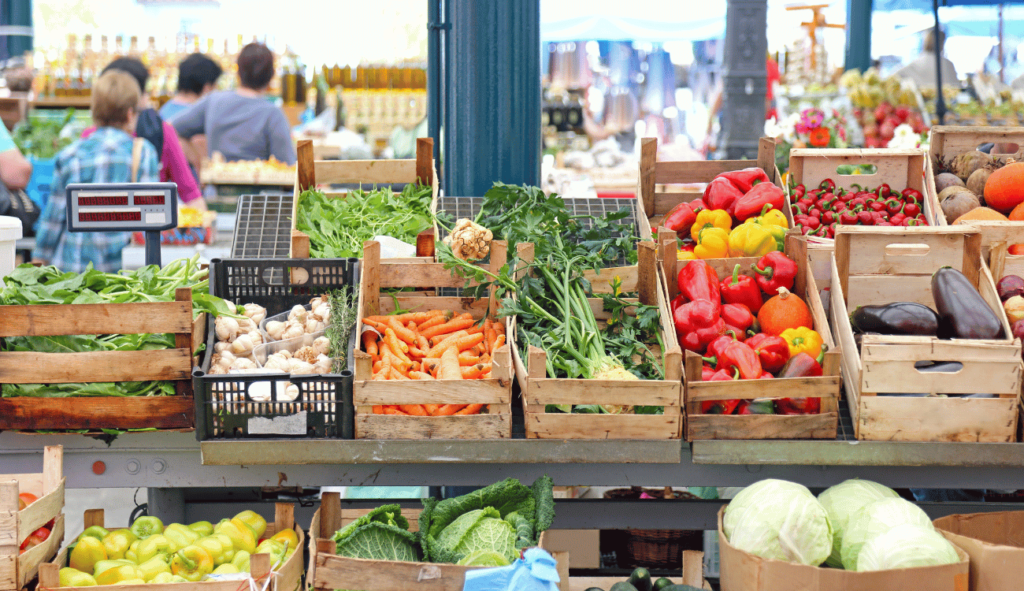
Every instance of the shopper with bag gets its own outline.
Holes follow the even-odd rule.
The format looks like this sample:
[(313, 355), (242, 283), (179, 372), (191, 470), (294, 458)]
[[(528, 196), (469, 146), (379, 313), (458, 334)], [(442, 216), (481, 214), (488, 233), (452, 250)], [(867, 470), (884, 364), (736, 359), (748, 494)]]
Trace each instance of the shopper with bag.
[(96, 270), (113, 273), (122, 268), (121, 250), (129, 243), (129, 234), (125, 232), (103, 232), (67, 233), (66, 185), (73, 183), (103, 183), (158, 182), (159, 168), (156, 149), (148, 140), (131, 136), (136, 127), (141, 90), (135, 79), (123, 71), (111, 70), (101, 76), (94, 85), (92, 93), (92, 116), (97, 129), (88, 138), (80, 139), (63, 150), (56, 156), (51, 196), (41, 218), (33, 257), (35, 262), (55, 265), (63, 271), (82, 272), (91, 264)]
[(5, 126), (0, 123), (0, 216), (15, 217), (21, 221), (23, 229), (23, 236), (33, 236), (33, 227), (40, 214), (38, 207), (29, 198), (23, 190), (29, 183), (32, 173), (32, 165), (21, 153)]

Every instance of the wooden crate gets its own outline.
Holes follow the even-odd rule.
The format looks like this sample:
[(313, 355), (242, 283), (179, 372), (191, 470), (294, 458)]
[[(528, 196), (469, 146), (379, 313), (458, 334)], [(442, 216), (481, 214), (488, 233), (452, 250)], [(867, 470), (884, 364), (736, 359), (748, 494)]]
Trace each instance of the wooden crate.
[[(372, 186), (420, 182), (433, 187), (433, 198), (432, 211), (436, 211), (438, 188), (433, 159), (433, 139), (421, 138), (417, 140), (417, 155), (415, 159), (371, 160), (314, 160), (313, 141), (303, 139), (297, 143), (297, 170), (293, 198), (290, 258), (310, 258), (310, 240), (308, 235), (296, 229), (299, 196), (304, 191), (320, 184), (358, 184)], [(434, 249), (434, 238), (432, 230), (425, 230), (417, 239), (417, 257), (432, 258)], [(329, 198), (343, 198), (346, 193), (326, 193)], [(403, 259), (390, 259), (390, 262), (399, 262)]]
[[(988, 442), (1008, 442), (1016, 440), (1017, 408), (1021, 385), (1021, 343), (1019, 339), (977, 340), (941, 340), (934, 337), (866, 335), (862, 340), (862, 349), (858, 351), (848, 313), (861, 305), (886, 304), (897, 301), (912, 301), (935, 308), (930, 289), (931, 273), (945, 265), (963, 271), (1003, 323), (1007, 336), (1011, 332), (996, 291), (991, 272), (981, 259), (981, 233), (968, 226), (888, 229), (850, 226), (838, 233), (833, 261), (830, 319), (842, 352), (842, 370), (857, 439), (866, 440)], [(916, 361), (958, 361), (964, 366), (957, 373), (922, 373), (913, 368)], [(927, 397), (881, 396), (877, 393), (920, 393), (936, 394), (993, 393), (999, 398)]]
[[(294, 521), (294, 505), (290, 503), (275, 503), (275, 520), (268, 522), (264, 537), (269, 538), (277, 532), (292, 528), (298, 537), (298, 548), (271, 576), (270, 554), (253, 554), (250, 559), (250, 573), (256, 584), (255, 588), (271, 591), (301, 591), (303, 572), (303, 548), (306, 543), (304, 532)], [(40, 566), (38, 589), (77, 589), (84, 591), (235, 591), (249, 588), (249, 584), (243, 581), (201, 581), (197, 582), (136, 585), (101, 585), (89, 587), (61, 587), (59, 583), (59, 569), (68, 565), (69, 551), (65, 547), (54, 560)], [(84, 512), (84, 527), (96, 526), (105, 527), (104, 509), (91, 509)], [(265, 586), (268, 576), (270, 580), (269, 586)]]
[(984, 143), (1017, 143), (1017, 151), (1012, 154), (1002, 154), (995, 156), (999, 159), (1013, 158), (1017, 161), (1024, 161), (1024, 127), (954, 126), (936, 126), (931, 128), (929, 154), (933, 168), (937, 167), (940, 159), (948, 161), (963, 153), (975, 150)]
[[(550, 378), (546, 375), (546, 352), (532, 345), (528, 349), (529, 372), (517, 346), (513, 346), (513, 358), (523, 399), (527, 438), (556, 439), (675, 439), (680, 437), (682, 424), (681, 393), (682, 353), (678, 346), (668, 307), (659, 284), (655, 244), (641, 241), (638, 245), (639, 264), (635, 267), (603, 269), (599, 274), (588, 274), (594, 293), (612, 293), (611, 283), (617, 276), (621, 281), (621, 292), (639, 292), (639, 301), (649, 305), (657, 305), (661, 310), (661, 333), (668, 349), (662, 353), (666, 372), (665, 380), (641, 380), (635, 381)], [(664, 415), (547, 413), (544, 408), (550, 404), (592, 404), (658, 406), (664, 407)], [(597, 320), (602, 322), (608, 319), (600, 298), (591, 298), (590, 302)], [(532, 262), (534, 249), (531, 244), (520, 245), (519, 259)], [(514, 318), (510, 335), (516, 339)]]
[[(361, 348), (360, 338), (354, 355), (356, 367), (353, 388), (353, 402), (355, 406), (355, 436), (359, 439), (505, 439), (511, 437), (512, 415), (511, 407), (513, 368), (509, 342), (492, 355), (492, 379), (439, 381), (372, 380), (372, 360)], [(381, 264), (379, 242), (366, 242), (362, 261), (358, 320), (360, 328), (364, 317), (393, 312), (396, 304), (403, 309), (426, 311), (436, 309), (453, 310), (459, 313), (469, 312), (474, 318), (496, 317), (499, 303), (493, 294), (485, 299), (425, 295), (425, 292), (410, 292), (391, 298), (384, 290), (408, 288), (463, 288), (467, 281), (439, 263), (415, 262)], [(401, 404), (482, 404), (489, 406), (478, 415), (431, 417), (374, 415), (371, 406)], [(502, 241), (493, 241), (490, 253), (490, 270), (495, 273), (506, 263), (506, 244)], [(512, 335), (509, 322), (505, 320), (506, 334)]]
[[(306, 578), (306, 586), (313, 591), (329, 591), (335, 589), (346, 589), (360, 591), (462, 591), (466, 572), (480, 567), (461, 566), (449, 564), (370, 560), (335, 556), (336, 543), (331, 537), (343, 526), (338, 493), (323, 493), (320, 507), (315, 513), (309, 531), (309, 563)], [(568, 591), (568, 553), (553, 552), (561, 576), (560, 591)], [(403, 508), (403, 516), (409, 517), (411, 511)], [(544, 548), (544, 534), (542, 533), (539, 546)], [(414, 523), (410, 517), (410, 527)]]
[[(770, 180), (785, 191), (775, 164), (775, 141), (771, 138), (760, 138), (757, 160), (657, 161), (657, 138), (644, 138), (641, 142), (641, 156), (639, 177), (637, 222), (641, 240), (653, 240), (653, 228), (658, 227), (672, 208), (680, 203), (689, 202), (702, 197), (703, 189), (688, 189), (670, 192), (658, 192), (656, 185), (708, 183), (719, 174), (754, 167), (762, 168)], [(783, 212), (792, 225), (790, 210), (787, 206)]]
[[(682, 554), (682, 572), (680, 577), (669, 577), (674, 584), (688, 585), (701, 589), (712, 590), (711, 586), (703, 577), (703, 552), (686, 550)], [(615, 577), (606, 577), (569, 577), (568, 591), (586, 591), (591, 588), (608, 589), (616, 583), (628, 580), (627, 576)]]
[(189, 429), (193, 427), (194, 406), (191, 376), (194, 352), (205, 330), (204, 317), (193, 321), (190, 288), (177, 289), (176, 301), (147, 303), (0, 306), (0, 337), (113, 334), (174, 333), (176, 348), (161, 350), (52, 353), (0, 351), (0, 383), (78, 383), (170, 380), (175, 382), (176, 396), (43, 398), (33, 397), (0, 398), (0, 430), (140, 429)]
[[(700, 355), (687, 351), (684, 360), (684, 393), (687, 440), (716, 439), (835, 439), (838, 427), (838, 402), (840, 395), (840, 354), (835, 346), (813, 274), (807, 261), (806, 240), (791, 233), (787, 236), (786, 253), (797, 262), (798, 270), (793, 292), (804, 299), (811, 311), (815, 328), (830, 350), (824, 355), (823, 376), (815, 377), (719, 382), (701, 381), (702, 359)], [(812, 415), (717, 415), (701, 413), (701, 403), (709, 400), (775, 398), (821, 398), (821, 413)], [(663, 248), (663, 267), (667, 292), (666, 297), (669, 301), (678, 295), (677, 274), (688, 262), (675, 260), (675, 237), (667, 232), (663, 238), (659, 232), (659, 238)], [(731, 275), (737, 263), (743, 275), (754, 276), (751, 267), (759, 257), (705, 260), (721, 279)]]
[[(43, 472), (26, 474), (0, 474), (0, 590), (13, 591), (23, 589), (36, 575), (41, 564), (52, 559), (62, 544), (64, 535), (64, 523), (65, 479), (63, 475), (62, 446), (47, 446), (43, 453)], [(48, 523), (51, 519), (55, 520), (51, 533), (45, 542), (19, 554), (20, 545), (36, 530)], [(23, 510), (19, 510), (18, 498), (20, 493), (33, 493), (39, 498)]]

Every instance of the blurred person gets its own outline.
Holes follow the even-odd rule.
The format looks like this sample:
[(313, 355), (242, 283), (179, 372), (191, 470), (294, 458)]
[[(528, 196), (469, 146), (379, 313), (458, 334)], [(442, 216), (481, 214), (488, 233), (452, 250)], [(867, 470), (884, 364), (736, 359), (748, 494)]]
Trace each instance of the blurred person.
[[(936, 45), (934, 30), (929, 30), (925, 37), (921, 54), (911, 62), (893, 74), (899, 78), (913, 80), (919, 88), (936, 86), (936, 51), (942, 53), (946, 34), (940, 32), (937, 45)], [(958, 74), (953, 64), (949, 59), (942, 57), (942, 77), (943, 85), (959, 86)]]
[(31, 164), (21, 153), (5, 125), (0, 124), (0, 179), (6, 187), (13, 189), (24, 189), (29, 183), (33, 168)]
[(274, 75), (274, 56), (264, 44), (250, 43), (243, 48), (237, 59), (239, 87), (232, 91), (214, 92), (198, 101), (186, 111), (176, 116), (174, 126), (180, 136), (187, 139), (205, 133), (207, 140), (207, 157), (218, 151), (227, 161), (266, 160), (272, 157), (291, 166), (296, 162), (295, 148), (291, 136), (291, 128), (283, 112), (267, 99), (267, 90)]
[(223, 72), (222, 68), (212, 59), (200, 53), (190, 55), (180, 62), (176, 94), (158, 111), (165, 121), (170, 121), (178, 114), (186, 110), (193, 104), (215, 89), (217, 81)]
[(73, 183), (104, 183), (157, 182), (160, 173), (156, 149), (146, 138), (132, 136), (137, 124), (141, 91), (135, 77), (119, 70), (112, 70), (101, 75), (92, 88), (91, 111), (96, 130), (60, 151), (55, 159), (51, 195), (57, 197), (49, 200), (40, 219), (33, 259), (37, 263), (54, 265), (66, 272), (83, 272), (90, 266), (103, 272), (116, 272), (121, 268), (122, 251), (129, 241), (129, 232), (95, 232), (67, 233), (67, 203), (64, 197), (67, 185)]
[[(203, 211), (208, 208), (202, 197), (197, 180), (191, 170), (173, 126), (161, 118), (157, 111), (150, 107), (149, 96), (144, 92), (150, 75), (144, 64), (136, 58), (122, 57), (111, 62), (104, 68), (103, 73), (115, 70), (123, 71), (135, 79), (140, 89), (140, 103), (137, 110), (137, 122), (133, 130), (134, 135), (147, 139), (158, 150), (160, 166), (160, 182), (173, 182), (177, 184), (179, 200), (180, 204)], [(94, 128), (89, 128), (83, 133), (83, 137), (87, 137), (94, 132)]]

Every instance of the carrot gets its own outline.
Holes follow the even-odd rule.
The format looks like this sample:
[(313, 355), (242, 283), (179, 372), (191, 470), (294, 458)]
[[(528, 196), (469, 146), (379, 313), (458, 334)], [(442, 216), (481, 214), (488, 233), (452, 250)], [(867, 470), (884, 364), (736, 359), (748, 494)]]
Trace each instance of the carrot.
[(373, 414), (383, 414), (383, 406), (381, 405), (375, 405), (372, 410)]
[(478, 324), (473, 326), (466, 331), (470, 334), (483, 334), (484, 332), (484, 328), (483, 326)]
[(398, 409), (390, 407), (384, 407), (384, 415), (393, 415), (408, 416), (408, 414)]
[(474, 415), (479, 414), (482, 409), (485, 405), (483, 404), (470, 404), (455, 413), (457, 415)]
[(435, 358), (425, 357), (422, 361), (423, 368), (432, 371), (436, 370), (437, 365), (440, 363), (440, 358)]
[(460, 367), (461, 375), (462, 379), (476, 379), (480, 377), (484, 372), (484, 366), (481, 364), (477, 364), (467, 367)]
[(391, 349), (393, 353), (397, 353), (400, 351), (404, 353), (408, 352), (408, 345), (400, 339), (392, 328), (388, 327), (385, 331), (385, 336), (384, 341)]
[[(505, 334), (499, 334), (493, 346), (494, 351), (501, 347), (505, 344)], [(492, 353), (493, 355), (493, 350)]]
[(418, 330), (421, 332), (427, 329), (444, 324), (452, 318), (452, 312), (447, 312), (443, 314), (434, 316), (418, 324)]
[(486, 354), (481, 355), (480, 358), (480, 363), (488, 364), (491, 363), (492, 359), (490, 355), (485, 353)]
[(449, 416), (454, 414), (463, 408), (465, 408), (467, 405), (454, 404), (442, 405), (435, 414), (435, 416)]
[(390, 374), (391, 367), (391, 361), (392, 357), (385, 353), (382, 359), (382, 365), (380, 370), (374, 377), (374, 379), (387, 379)]
[(426, 338), (421, 335), (419, 335), (417, 339), (418, 348), (425, 353), (431, 349), (429, 342)]
[(458, 355), (459, 364), (462, 366), (471, 366), (476, 364), (480, 362), (480, 357), (474, 355), (469, 352), (463, 352)]
[(476, 333), (459, 339), (456, 343), (459, 351), (470, 349), (482, 342), (484, 337), (482, 333)]
[(481, 379), (492, 379), (492, 371), (486, 371), (481, 377)]
[(411, 331), (393, 317), (389, 319), (388, 325), (400, 340), (409, 345), (415, 345), (417, 341), (415, 332)]
[(373, 363), (372, 369), (373, 373), (378, 373), (381, 369), (383, 365), (382, 361), (378, 360)]
[(445, 349), (452, 345), (460, 338), (468, 336), (463, 330), (450, 335), (446, 338), (435, 345), (427, 352), (427, 357), (431, 358), (435, 357), (439, 358)]
[(438, 310), (431, 310), (433, 311), (421, 312), (413, 312), (396, 315), (389, 317), (395, 319), (404, 324), (410, 322), (419, 323), (424, 322), (435, 316), (444, 314), (444, 311)]
[(461, 380), (462, 377), (458, 360), (458, 351), (453, 347), (449, 347), (443, 352), (437, 371), (437, 379), (442, 379)]
[(379, 332), (383, 332), (387, 326), (384, 322), (375, 319), (375, 317), (368, 317), (363, 319), (363, 323), (379, 331)]
[(493, 349), (492, 346), (497, 337), (497, 333), (493, 327), (488, 327), (485, 331), (485, 337), (484, 342), (486, 349), (488, 353), (493, 353)]
[(409, 380), (410, 378), (398, 367), (391, 367), (390, 379), (399, 380)]
[(441, 405), (435, 404), (424, 404), (423, 406), (426, 411), (430, 416), (434, 416)]
[(470, 328), (475, 324), (471, 314), (465, 313), (443, 324), (432, 327), (426, 330), (421, 330), (421, 334), (428, 338), (442, 334)]
[(397, 356), (388, 349), (384, 353), (384, 357), (389, 358), (389, 365), (394, 366), (399, 366), (403, 367), (407, 369), (412, 366), (412, 361), (407, 359), (402, 358)]
[(362, 334), (362, 339), (366, 353), (372, 356), (378, 355), (377, 335), (371, 331), (367, 331)]
[(422, 405), (415, 404), (413, 405), (401, 405), (399, 408), (407, 413), (407, 414), (415, 416), (428, 416), (427, 412)]
[(421, 358), (426, 357), (426, 352), (417, 347), (410, 347), (409, 354), (412, 356)]
[(433, 376), (427, 373), (420, 371), (410, 371), (408, 376), (412, 379), (417, 380), (434, 380)]

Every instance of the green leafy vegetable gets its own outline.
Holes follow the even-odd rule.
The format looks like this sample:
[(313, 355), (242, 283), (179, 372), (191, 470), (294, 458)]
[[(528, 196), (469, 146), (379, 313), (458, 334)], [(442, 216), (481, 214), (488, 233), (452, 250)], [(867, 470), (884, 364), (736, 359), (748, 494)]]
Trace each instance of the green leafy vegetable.
[(386, 235), (414, 245), (419, 233), (431, 227), (432, 221), (431, 207), (432, 197), (432, 187), (418, 184), (407, 184), (399, 195), (387, 187), (370, 191), (356, 190), (350, 192), (343, 198), (330, 199), (318, 190), (307, 190), (300, 195), (296, 223), (296, 228), (310, 236), (310, 253), (313, 258), (342, 258), (362, 256), (363, 243), (379, 235)]
[(45, 159), (53, 158), (60, 150), (73, 142), (75, 138), (71, 136), (64, 138), (60, 138), (60, 132), (75, 116), (75, 109), (68, 109), (63, 119), (56, 119), (35, 115), (31, 115), (15, 127), (12, 133), (12, 138), (19, 149), (25, 156), (32, 156)]
[(458, 562), (468, 555), (476, 552), (491, 551), (500, 555), (510, 563), (519, 556), (515, 546), (516, 538), (516, 531), (512, 524), (502, 518), (499, 512), (493, 506), (464, 513), (460, 516), (440, 533), (436, 542), (441, 549), (436, 557), (443, 562)]
[(357, 292), (349, 286), (328, 292), (328, 302), (331, 312), (330, 318), (324, 334), (330, 340), (330, 355), (333, 361), (333, 373), (339, 373), (347, 368), (348, 351), (351, 343), (352, 330), (356, 322), (357, 314)]
[(400, 505), (386, 505), (378, 508), (341, 529), (332, 538), (336, 543), (336, 553), (340, 556), (365, 559), (413, 562), (419, 560), (416, 535), (408, 531), (409, 524), (407, 519), (401, 515)]

